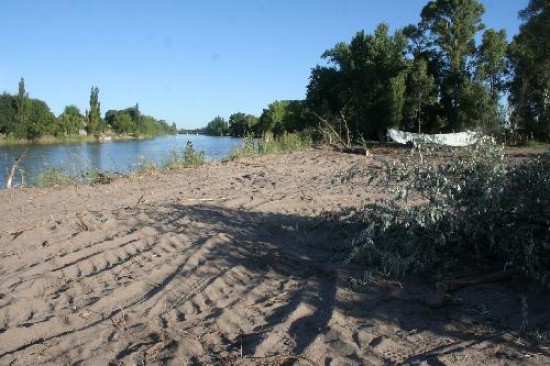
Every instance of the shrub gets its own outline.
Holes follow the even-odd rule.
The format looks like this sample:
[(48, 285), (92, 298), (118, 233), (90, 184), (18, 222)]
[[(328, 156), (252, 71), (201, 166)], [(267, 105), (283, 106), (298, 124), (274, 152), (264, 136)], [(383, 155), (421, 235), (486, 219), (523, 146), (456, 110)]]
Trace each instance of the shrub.
[(271, 135), (267, 135), (259, 146), (259, 154), (272, 154), (289, 153), (303, 149), (312, 146), (312, 137), (308, 134), (286, 133), (282, 135), (275, 138)]
[(49, 188), (72, 185), (78, 181), (73, 177), (69, 176), (63, 173), (62, 169), (52, 167), (47, 169), (42, 172), (38, 178), (37, 185), (42, 188)]
[(256, 155), (258, 152), (258, 147), (256, 141), (253, 134), (249, 134), (243, 138), (243, 142), (239, 147), (232, 149), (229, 155), (229, 160), (232, 160), (243, 157), (248, 157)]
[(501, 148), (490, 139), (482, 143), (463, 150), (435, 148), (428, 146), (417, 146), (403, 159), (387, 165), (388, 171), (385, 181), (392, 194), (392, 199), (382, 200), (366, 208), (361, 219), (366, 224), (352, 244), (349, 260), (364, 263), (394, 275), (404, 275), (409, 273), (436, 274), (447, 276), (469, 269), (517, 269), (541, 283), (550, 285), (550, 156), (546, 154), (512, 165), (506, 159)]
[(173, 151), (171, 157), (165, 160), (164, 165), (165, 170), (171, 170), (183, 168), (193, 167), (201, 165), (205, 163), (205, 156), (204, 152), (199, 152), (195, 150), (191, 142), (188, 140), (181, 156), (177, 151)]
[(115, 173), (107, 171), (101, 171), (94, 167), (90, 167), (81, 175), (85, 182), (92, 184), (109, 184), (114, 181), (118, 177), (120, 177), (120, 174)]
[(308, 133), (285, 133), (282, 135), (274, 137), (272, 133), (267, 133), (261, 142), (258, 142), (253, 135), (249, 135), (244, 138), (241, 146), (230, 153), (230, 160), (241, 157), (252, 156), (258, 154), (284, 154), (289, 153), (310, 147), (313, 142), (311, 135)]

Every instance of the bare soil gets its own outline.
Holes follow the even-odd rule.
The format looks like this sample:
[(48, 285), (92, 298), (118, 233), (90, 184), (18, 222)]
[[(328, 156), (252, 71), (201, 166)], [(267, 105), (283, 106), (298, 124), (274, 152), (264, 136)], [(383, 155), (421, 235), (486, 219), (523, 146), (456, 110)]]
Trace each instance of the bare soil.
[(6, 365), (330, 365), (550, 365), (550, 295), (521, 281), (474, 285), (448, 295), (441, 292), (430, 281), (417, 279), (394, 279), (371, 274), (363, 268), (345, 263), (341, 251), (356, 235), (336, 222), (323, 220), (322, 212), (362, 206), (386, 195), (383, 187), (365, 186), (358, 180), (344, 182), (338, 177), (352, 168), (361, 167), (385, 174), (381, 160), (389, 158), (386, 151), (374, 151), (371, 156), (349, 155), (326, 150), (309, 150), (289, 155), (265, 156), (226, 163), (211, 164), (179, 172), (117, 179), (109, 185), (69, 187), (49, 190), (27, 189), (0, 191), (0, 365)]

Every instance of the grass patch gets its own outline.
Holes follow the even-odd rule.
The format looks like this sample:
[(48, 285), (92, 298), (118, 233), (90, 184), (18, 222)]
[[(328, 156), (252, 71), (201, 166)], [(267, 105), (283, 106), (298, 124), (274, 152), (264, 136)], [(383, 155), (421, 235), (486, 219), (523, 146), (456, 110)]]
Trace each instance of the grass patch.
[(120, 174), (107, 171), (101, 171), (94, 167), (87, 169), (82, 175), (82, 177), (86, 183), (93, 184), (109, 184), (121, 176)]
[(284, 154), (293, 152), (311, 147), (313, 143), (313, 140), (310, 134), (304, 133), (286, 133), (280, 136), (275, 137), (270, 132), (260, 141), (255, 139), (253, 135), (246, 136), (243, 140), (242, 145), (232, 151), (229, 156), (229, 160), (257, 155), (272, 154)]
[(72, 185), (77, 183), (77, 179), (74, 177), (65, 174), (61, 169), (57, 168), (49, 168), (44, 170), (37, 179), (37, 186), (41, 188), (47, 188), (62, 187)]

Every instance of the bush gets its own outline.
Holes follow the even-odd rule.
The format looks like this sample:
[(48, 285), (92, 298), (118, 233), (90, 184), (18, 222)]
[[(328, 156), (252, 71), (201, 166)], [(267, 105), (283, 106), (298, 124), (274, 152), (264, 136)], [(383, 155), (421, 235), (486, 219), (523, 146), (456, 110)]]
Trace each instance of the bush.
[(540, 283), (550, 285), (550, 158), (548, 154), (513, 165), (506, 161), (502, 148), (489, 140), (464, 150), (434, 148), (429, 146), (420, 146), (413, 148), (407, 157), (388, 166), (388, 172), (385, 181), (394, 196), (367, 207), (361, 218), (366, 224), (351, 246), (350, 260), (372, 266), (392, 275), (404, 275), (409, 273), (434, 274), (449, 276), (465, 270), (491, 270), (518, 269)]
[(168, 159), (164, 162), (164, 169), (169, 170), (193, 167), (201, 165), (205, 163), (205, 156), (204, 152), (199, 152), (195, 150), (191, 142), (188, 141), (181, 156), (177, 151), (172, 151), (172, 157)]
[(254, 135), (250, 134), (243, 138), (243, 141), (240, 147), (232, 149), (229, 155), (229, 160), (233, 160), (238, 158), (254, 156), (258, 153), (258, 147)]
[(307, 134), (290, 133), (284, 133), (284, 134), (275, 138), (270, 134), (266, 135), (266, 137), (259, 146), (259, 154), (272, 154), (289, 153), (303, 149), (312, 146), (312, 140), (311, 136)]
[(64, 174), (62, 170), (57, 168), (51, 168), (44, 170), (38, 178), (37, 185), (42, 188), (49, 188), (65, 186), (76, 184), (77, 180), (73, 177)]
[(230, 160), (241, 157), (252, 156), (259, 154), (284, 154), (289, 153), (310, 147), (313, 144), (311, 135), (307, 133), (285, 133), (282, 135), (274, 137), (272, 133), (267, 133), (261, 142), (258, 142), (253, 135), (249, 135), (244, 138), (241, 146), (230, 153)]
[(115, 173), (107, 171), (101, 171), (95, 167), (91, 167), (82, 173), (82, 177), (85, 182), (92, 184), (109, 184), (114, 181), (118, 177), (120, 177), (120, 174)]

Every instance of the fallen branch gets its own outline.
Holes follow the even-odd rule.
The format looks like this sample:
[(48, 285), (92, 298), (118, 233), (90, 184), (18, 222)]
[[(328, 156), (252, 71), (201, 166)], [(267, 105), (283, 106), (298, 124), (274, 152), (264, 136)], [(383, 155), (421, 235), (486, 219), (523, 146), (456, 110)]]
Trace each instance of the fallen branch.
[(290, 354), (278, 354), (280, 355), (260, 356), (245, 356), (241, 358), (252, 360), (270, 360), (268, 359), (282, 361), (284, 362), (292, 360), (303, 361), (308, 364), (311, 365), (315, 366), (319, 366), (319, 364), (315, 362), (314, 361), (302, 356)]
[(345, 142), (341, 137), (338, 132), (335, 131), (335, 130), (330, 123), (323, 118), (315, 112), (312, 112), (315, 116), (327, 126), (337, 138), (342, 146), (347, 146), (347, 144)]
[(457, 279), (453, 279), (442, 283), (441, 286), (445, 291), (449, 292), (453, 292), (467, 287), (474, 286), (481, 284), (491, 283), (498, 282), (510, 279), (515, 276), (521, 273), (519, 270), (510, 270), (512, 271), (489, 273), (489, 274), (466, 278)]
[(191, 198), (181, 199), (181, 201), (196, 201), (202, 202), (221, 201), (225, 201), (231, 199), (230, 197), (222, 197), (218, 198)]
[(134, 207), (135, 210), (143, 201), (143, 199), (145, 195), (145, 193), (143, 193), (139, 199), (137, 201)]
[(370, 155), (369, 150), (363, 147), (353, 146), (350, 147), (342, 146), (334, 144), (330, 144), (331, 147), (339, 151), (339, 152), (355, 154), (360, 155)]
[(18, 166), (24, 156), (27, 151), (27, 149), (25, 149), (23, 153), (19, 156), (19, 158), (15, 160), (6, 178), (6, 187), (7, 189), (11, 189), (12, 187), (12, 180), (16, 170), (18, 169)]

